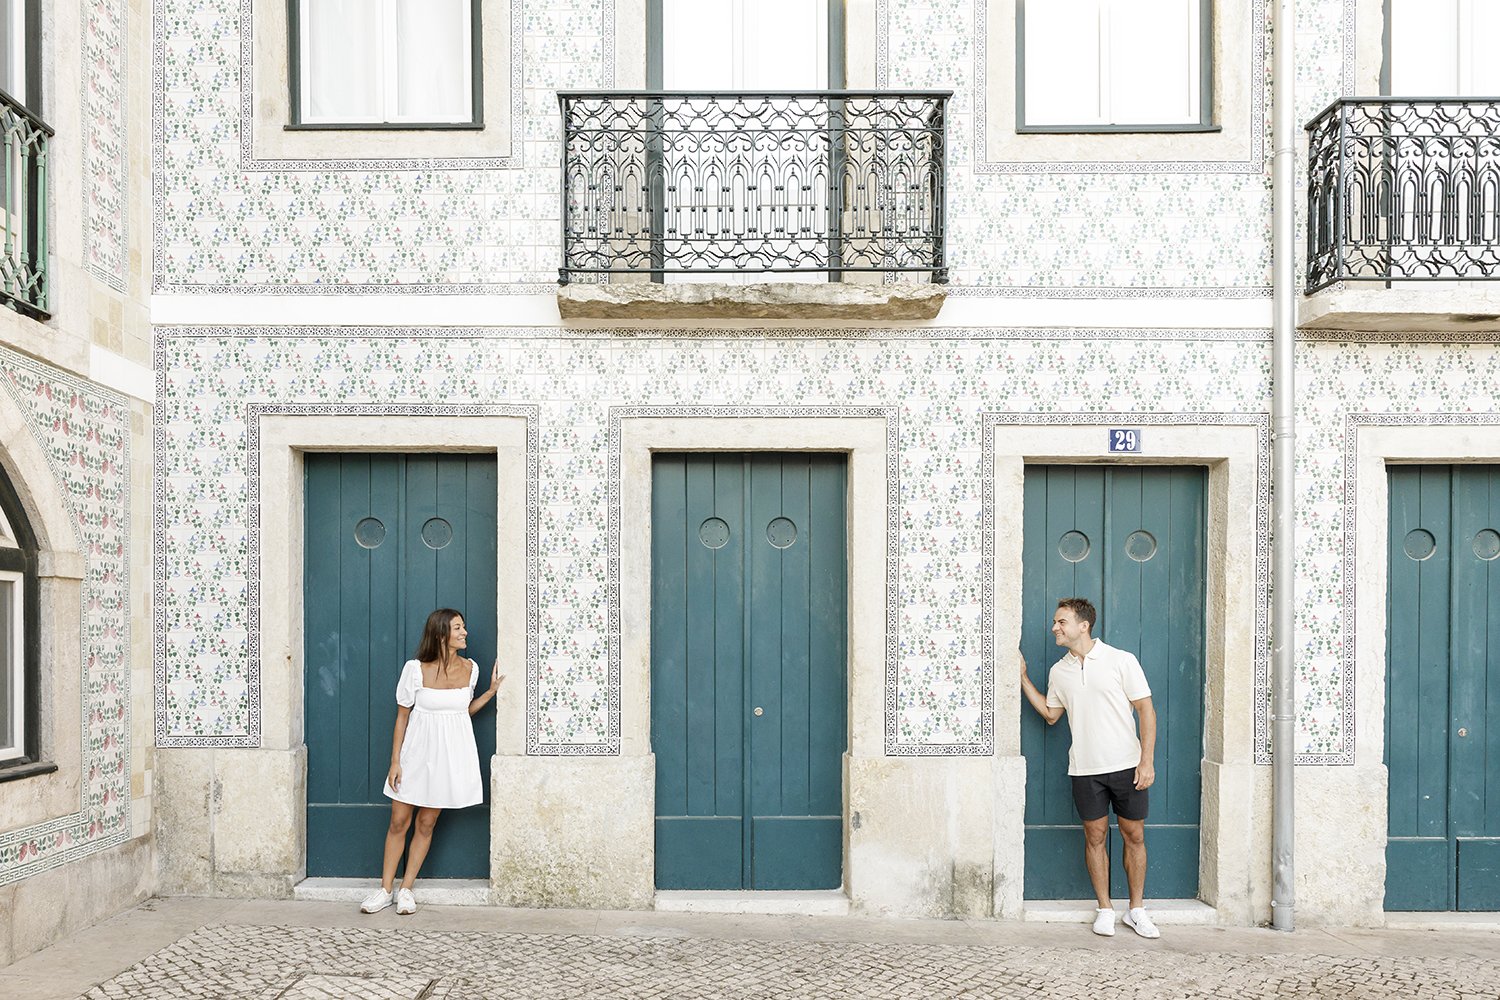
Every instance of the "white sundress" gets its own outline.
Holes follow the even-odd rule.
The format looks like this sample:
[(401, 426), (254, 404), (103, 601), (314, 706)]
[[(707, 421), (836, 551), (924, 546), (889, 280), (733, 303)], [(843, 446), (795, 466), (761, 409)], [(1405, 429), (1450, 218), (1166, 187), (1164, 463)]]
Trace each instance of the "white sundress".
[(424, 688), (420, 663), (414, 659), (405, 663), (396, 688), (397, 703), (411, 709), (400, 753), (402, 775), (400, 792), (392, 790), (388, 779), (383, 790), (388, 798), (423, 808), (460, 808), (482, 803), (483, 793), (476, 741), (468, 709), (478, 677), (478, 665), (472, 660), (469, 686), (452, 689)]

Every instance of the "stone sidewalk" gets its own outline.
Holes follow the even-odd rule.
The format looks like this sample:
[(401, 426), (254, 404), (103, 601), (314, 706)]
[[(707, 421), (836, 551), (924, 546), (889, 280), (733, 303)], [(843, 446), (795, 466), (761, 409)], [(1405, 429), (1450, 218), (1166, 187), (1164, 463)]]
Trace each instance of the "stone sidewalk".
[(879, 920), (859, 918), (515, 910), (426, 906), (413, 917), (399, 917), (391, 910), (366, 918), (344, 904), (183, 899), (153, 901), (0, 971), (0, 996), (10, 1000), (145, 998), (209, 1000), (439, 1000), (443, 998), (925, 998), (1229, 998), (1235, 1000), (1300, 997), (1489, 1000), (1500, 997), (1500, 931), (1305, 930), (1289, 935), (1263, 930), (1167, 926), (1161, 941), (1145, 942), (1124, 929), (1113, 939), (1096, 938), (1085, 925)]

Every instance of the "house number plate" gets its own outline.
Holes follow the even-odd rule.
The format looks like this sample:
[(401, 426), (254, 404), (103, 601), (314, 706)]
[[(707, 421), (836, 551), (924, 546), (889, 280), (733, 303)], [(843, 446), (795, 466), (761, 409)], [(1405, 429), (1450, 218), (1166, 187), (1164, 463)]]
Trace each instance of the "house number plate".
[(1108, 451), (1112, 453), (1141, 453), (1141, 431), (1137, 428), (1113, 428), (1108, 431)]

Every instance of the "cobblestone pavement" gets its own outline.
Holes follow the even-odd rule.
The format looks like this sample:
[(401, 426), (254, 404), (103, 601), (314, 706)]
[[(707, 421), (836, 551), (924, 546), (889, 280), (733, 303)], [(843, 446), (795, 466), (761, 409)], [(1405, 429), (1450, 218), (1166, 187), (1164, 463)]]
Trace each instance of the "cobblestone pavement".
[(1494, 953), (1468, 956), (1228, 952), (1045, 947), (894, 941), (746, 940), (716, 938), (231, 924), (203, 926), (86, 993), (88, 1000), (155, 998), (163, 1000), (499, 1000), (513, 998), (983, 998), (997, 997), (1100, 998), (1226, 998), (1232, 1000), (1283, 998), (1495, 1000), (1500, 994), (1500, 936)]

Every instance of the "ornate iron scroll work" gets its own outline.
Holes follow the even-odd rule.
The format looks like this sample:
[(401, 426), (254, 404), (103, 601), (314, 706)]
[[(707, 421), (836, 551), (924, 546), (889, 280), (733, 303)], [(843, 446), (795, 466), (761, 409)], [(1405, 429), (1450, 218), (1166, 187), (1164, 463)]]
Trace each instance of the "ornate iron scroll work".
[(703, 93), (650, 91), (560, 92), (563, 123), (563, 261), (559, 281), (606, 282), (615, 274), (658, 280), (665, 274), (827, 273), (835, 281), (841, 272), (915, 273), (945, 284), (947, 277), (944, 238), (947, 91)]
[(1337, 100), (1305, 127), (1309, 135), (1308, 267), (1306, 290), (1311, 293), (1340, 280), (1457, 280), (1500, 279), (1500, 103), (1495, 100), (1364, 98)]

